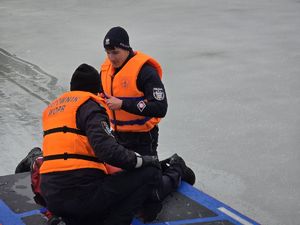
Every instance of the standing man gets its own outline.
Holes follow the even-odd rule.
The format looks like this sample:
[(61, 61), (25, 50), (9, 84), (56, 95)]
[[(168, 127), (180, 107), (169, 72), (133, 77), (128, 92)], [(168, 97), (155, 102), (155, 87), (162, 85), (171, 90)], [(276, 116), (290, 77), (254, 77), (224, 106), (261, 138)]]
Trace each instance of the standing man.
[(153, 58), (139, 51), (133, 51), (129, 44), (129, 37), (125, 29), (118, 27), (112, 27), (106, 35), (103, 42), (105, 50), (107, 54), (107, 58), (101, 67), (101, 80), (103, 91), (106, 96), (106, 102), (109, 109), (110, 122), (116, 138), (119, 143), (128, 148), (133, 150), (137, 149), (141, 155), (157, 155), (158, 135), (158, 124), (162, 118), (166, 115), (168, 106), (166, 94), (164, 86), (162, 82), (162, 70), (160, 64)]
[[(40, 169), (41, 177), (41, 190), (48, 209), (57, 216), (61, 216), (67, 225), (74, 225), (85, 224), (126, 225), (130, 224), (137, 209), (141, 208), (143, 203), (150, 195), (152, 191), (160, 182), (159, 163), (156, 156), (141, 156), (133, 151), (129, 150), (118, 144), (110, 132), (109, 124), (103, 99), (97, 96), (100, 89), (100, 77), (98, 72), (92, 67), (86, 64), (82, 64), (75, 71), (71, 80), (70, 91), (63, 94), (52, 102), (43, 112), (43, 128), (44, 132), (43, 147), (43, 155), (44, 161)], [(105, 163), (122, 168), (122, 172), (112, 176), (107, 174)], [(22, 163), (29, 162), (30, 154)]]
[[(153, 58), (139, 51), (133, 51), (129, 43), (129, 36), (125, 29), (121, 27), (113, 27), (108, 32), (104, 38), (103, 43), (107, 56), (101, 67), (101, 82), (104, 96), (109, 109), (108, 113), (113, 133), (118, 143), (142, 155), (148, 155), (157, 156), (157, 149), (159, 132), (158, 125), (160, 121), (166, 114), (168, 106), (166, 94), (164, 86), (162, 82), (162, 70), (160, 64)], [(159, 188), (154, 190), (154, 195), (160, 201), (164, 199), (167, 195), (175, 190), (179, 185), (181, 179), (186, 181), (192, 185), (196, 182), (194, 173), (185, 163), (183, 159), (176, 154), (173, 156), (161, 162), (162, 170), (162, 184)], [(154, 219), (160, 207), (146, 207), (149, 215), (149, 220)]]

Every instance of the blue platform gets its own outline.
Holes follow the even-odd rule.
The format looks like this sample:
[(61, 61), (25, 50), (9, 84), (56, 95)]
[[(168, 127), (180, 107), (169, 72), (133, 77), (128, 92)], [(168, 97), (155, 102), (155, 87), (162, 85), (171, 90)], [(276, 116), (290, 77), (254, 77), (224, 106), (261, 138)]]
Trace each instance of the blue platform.
[[(150, 225), (225, 225), (258, 225), (258, 223), (221, 202), (184, 182), (183, 181), (178, 191), (169, 196), (164, 202), (162, 211), (159, 214), (157, 220), (146, 224)], [(40, 206), (35, 204), (32, 200), (33, 195), (30, 192), (30, 179), (28, 173), (24, 173), (20, 174), (4, 176), (0, 177), (0, 225), (46, 225), (46, 219), (44, 218), (42, 213), (44, 209)], [(133, 220), (132, 225), (142, 225), (144, 224), (137, 218)]]

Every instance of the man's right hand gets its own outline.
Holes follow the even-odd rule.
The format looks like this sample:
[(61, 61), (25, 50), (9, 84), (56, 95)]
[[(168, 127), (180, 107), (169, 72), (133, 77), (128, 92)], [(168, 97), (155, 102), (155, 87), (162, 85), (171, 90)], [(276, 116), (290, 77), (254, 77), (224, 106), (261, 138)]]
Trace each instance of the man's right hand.
[(161, 167), (157, 156), (142, 156), (143, 164), (142, 162), (142, 167), (151, 166), (155, 167), (159, 169), (161, 169)]

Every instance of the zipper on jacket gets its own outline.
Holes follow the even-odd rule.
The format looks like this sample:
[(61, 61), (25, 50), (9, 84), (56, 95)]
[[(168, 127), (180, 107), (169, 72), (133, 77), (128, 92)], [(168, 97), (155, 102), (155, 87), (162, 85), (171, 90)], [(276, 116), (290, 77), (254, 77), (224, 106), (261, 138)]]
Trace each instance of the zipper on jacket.
[[(114, 127), (114, 131), (117, 132), (117, 128), (116, 117), (115, 110), (112, 110), (113, 115), (113, 119), (115, 122)], [(113, 94), (113, 84), (114, 78), (116, 74), (113, 74), (111, 78), (111, 96), (115, 96)]]

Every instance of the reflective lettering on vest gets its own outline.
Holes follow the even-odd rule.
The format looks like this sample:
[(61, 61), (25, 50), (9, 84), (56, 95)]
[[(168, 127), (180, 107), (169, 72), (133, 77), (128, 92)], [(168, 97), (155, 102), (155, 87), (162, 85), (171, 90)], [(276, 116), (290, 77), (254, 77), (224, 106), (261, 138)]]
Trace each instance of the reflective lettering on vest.
[(106, 169), (103, 163), (100, 163), (95, 154), (84, 132), (78, 129), (76, 123), (76, 113), (80, 106), (90, 99), (95, 101), (102, 105), (106, 104), (103, 99), (89, 92), (75, 91), (65, 93), (61, 96), (53, 101), (43, 112), (43, 128), (44, 132), (43, 147), (43, 154), (45, 160), (40, 169), (41, 173), (46, 173), (79, 169), (86, 168), (93, 168), (103, 170), (106, 174)]

